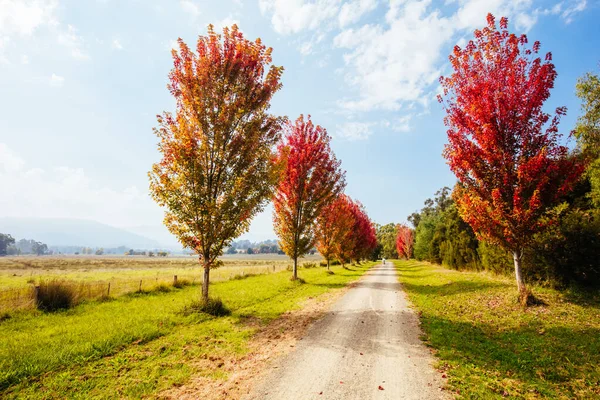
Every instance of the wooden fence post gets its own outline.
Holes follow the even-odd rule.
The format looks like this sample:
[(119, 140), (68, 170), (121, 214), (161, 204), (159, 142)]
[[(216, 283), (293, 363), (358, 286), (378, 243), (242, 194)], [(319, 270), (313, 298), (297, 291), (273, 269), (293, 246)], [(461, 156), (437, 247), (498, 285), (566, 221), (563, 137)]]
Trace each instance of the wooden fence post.
[(142, 280), (140, 280), (139, 287), (138, 291), (141, 292), (142, 288)]
[(39, 301), (39, 297), (40, 287), (39, 285), (35, 286), (34, 287), (34, 305), (37, 307)]
[(111, 284), (112, 283), (108, 282), (107, 297), (111, 296), (110, 295), (110, 290)]
[(173, 286), (177, 286), (177, 275), (174, 275)]

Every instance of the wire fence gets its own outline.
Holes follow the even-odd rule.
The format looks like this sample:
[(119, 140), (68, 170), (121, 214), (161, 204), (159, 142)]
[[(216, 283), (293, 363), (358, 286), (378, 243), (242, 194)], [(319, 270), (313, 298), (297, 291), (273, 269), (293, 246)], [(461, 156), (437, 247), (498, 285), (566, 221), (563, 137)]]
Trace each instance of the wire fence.
[[(4, 313), (10, 311), (35, 308), (37, 304), (37, 294), (39, 293), (40, 283), (51, 281), (60, 281), (61, 285), (69, 287), (75, 294), (77, 302), (88, 300), (96, 300), (104, 298), (121, 296), (127, 294), (139, 292), (147, 292), (190, 285), (200, 285), (203, 281), (203, 271), (199, 269), (197, 273), (172, 275), (162, 274), (143, 276), (139, 278), (101, 280), (97, 281), (83, 281), (63, 280), (59, 278), (48, 278), (24, 287), (0, 289), (0, 312)], [(285, 265), (274, 266), (254, 266), (216, 269), (211, 271), (210, 278), (211, 282), (225, 281), (250, 275), (268, 274), (284, 270), (289, 266)]]

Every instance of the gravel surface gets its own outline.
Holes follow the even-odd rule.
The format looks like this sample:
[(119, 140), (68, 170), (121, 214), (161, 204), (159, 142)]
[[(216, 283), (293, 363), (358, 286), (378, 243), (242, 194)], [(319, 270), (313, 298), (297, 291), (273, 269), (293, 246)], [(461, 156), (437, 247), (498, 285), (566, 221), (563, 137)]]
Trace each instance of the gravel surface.
[(417, 317), (411, 308), (398, 282), (395, 268), (389, 263), (373, 268), (331, 308), (324, 318), (314, 323), (302, 340), (298, 341), (295, 350), (275, 363), (265, 377), (245, 399), (274, 399), (278, 400), (327, 399), (440, 399), (448, 397), (441, 389), (444, 383), (440, 373), (432, 367), (433, 357), (418, 337), (421, 333)]

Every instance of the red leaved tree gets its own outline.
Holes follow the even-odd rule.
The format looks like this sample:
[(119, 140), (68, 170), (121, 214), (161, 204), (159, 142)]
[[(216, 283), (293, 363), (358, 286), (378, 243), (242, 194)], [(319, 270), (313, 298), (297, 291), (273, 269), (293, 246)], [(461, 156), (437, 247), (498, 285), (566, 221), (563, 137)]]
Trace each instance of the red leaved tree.
[(347, 256), (350, 260), (354, 260), (356, 262), (360, 262), (360, 260), (368, 258), (377, 245), (377, 239), (375, 227), (368, 216), (364, 207), (359, 201), (352, 201), (350, 204), (350, 209), (353, 216), (354, 223), (350, 233), (350, 246)]
[(330, 138), (324, 128), (314, 125), (308, 116), (307, 121), (302, 115), (293, 123), (288, 123), (285, 135), (278, 148), (280, 159), (284, 167), (274, 198), (274, 228), (279, 238), (281, 249), (294, 260), (293, 275), (292, 279), (297, 279), (297, 258), (304, 256), (315, 244), (314, 228), (317, 218), (325, 207), (333, 201), (343, 190), (345, 186), (345, 173), (340, 170), (340, 163), (335, 157), (330, 147)]
[(403, 224), (398, 225), (397, 233), (396, 246), (399, 257), (403, 257), (407, 260), (411, 258), (413, 249), (414, 239), (414, 234), (412, 229), (407, 226)]
[(209, 26), (208, 35), (199, 37), (195, 53), (179, 38), (179, 50), (172, 52), (174, 66), (169, 75), (169, 90), (176, 100), (176, 114), (166, 112), (157, 118), (160, 126), (154, 130), (160, 140), (158, 148), (162, 155), (162, 160), (154, 165), (149, 173), (151, 194), (157, 203), (166, 209), (164, 223), (183, 245), (197, 253), (204, 268), (202, 294), (204, 301), (208, 301), (209, 273), (211, 268), (219, 266), (218, 258), (225, 247), (235, 238), (247, 230), (253, 216), (262, 210), (272, 195), (278, 176), (275, 160), (275, 146), (279, 140), (283, 119), (268, 114), (271, 97), (281, 88), (280, 80), (283, 68), (271, 65), (271, 48), (266, 48), (259, 39), (252, 41), (246, 40), (235, 24), (231, 29), (225, 28), (221, 37)]
[(445, 101), (439, 96), (447, 114), (445, 118), (449, 142), (445, 147), (444, 155), (459, 182), (454, 192), (454, 198), (463, 219), (471, 225), (478, 237), (499, 245), (513, 254), (516, 280), (519, 292), (526, 299), (527, 295), (521, 272), (523, 250), (530, 242), (534, 234), (542, 229), (548, 220), (544, 218), (549, 208), (555, 205), (572, 187), (583, 171), (583, 163), (568, 155), (568, 148), (559, 144), (561, 136), (558, 132), (559, 119), (567, 112), (564, 107), (557, 108), (554, 117), (543, 111), (542, 106), (549, 97), (557, 74), (549, 52), (543, 60), (538, 56), (540, 43), (536, 42), (529, 47), (526, 35), (517, 36), (508, 32), (506, 18), (501, 18), (498, 30), (494, 17), (490, 13), (487, 18), (488, 27), (475, 31), (475, 38), (462, 49), (456, 46), (450, 60), (454, 72), (448, 77), (441, 77), (440, 82), (444, 90)]
[(316, 247), (319, 253), (326, 259), (328, 271), (330, 268), (330, 261), (335, 255), (339, 244), (343, 242), (346, 237), (349, 236), (354, 225), (354, 220), (350, 208), (350, 204), (351, 200), (344, 193), (336, 198), (333, 202), (326, 206), (317, 218), (317, 223), (315, 229)]

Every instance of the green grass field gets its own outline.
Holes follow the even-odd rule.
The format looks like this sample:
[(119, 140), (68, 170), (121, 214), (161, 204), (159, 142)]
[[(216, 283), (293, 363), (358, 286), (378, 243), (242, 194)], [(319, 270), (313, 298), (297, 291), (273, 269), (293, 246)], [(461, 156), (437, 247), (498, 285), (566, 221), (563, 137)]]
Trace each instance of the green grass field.
[(220, 297), (233, 313), (229, 316), (218, 318), (199, 313), (187, 314), (181, 311), (199, 296), (199, 286), (193, 286), (161, 292), (128, 295), (104, 302), (87, 302), (68, 311), (50, 314), (33, 311), (18, 313), (0, 323), (0, 398), (129, 398), (152, 397), (161, 391), (184, 383), (193, 376), (198, 374), (214, 379), (223, 378), (224, 373), (217, 363), (206, 369), (194, 361), (209, 357), (216, 359), (248, 352), (248, 344), (256, 330), (256, 323), (265, 324), (289, 310), (297, 309), (306, 299), (340, 288), (359, 278), (373, 263), (349, 269), (333, 268), (334, 274), (327, 274), (324, 268), (300, 269), (299, 274), (307, 283), (292, 282), (288, 271), (211, 284), (211, 296)]
[(563, 292), (534, 286), (532, 292), (546, 304), (523, 309), (518, 303), (515, 285), (512, 279), (474, 272), (457, 272), (426, 263), (413, 261), (395, 261), (400, 280), (420, 315), (427, 343), (436, 350), (440, 368), (447, 375), (449, 390), (458, 394), (460, 398), (482, 399), (505, 398), (518, 398), (585, 399), (600, 398), (600, 293)]

